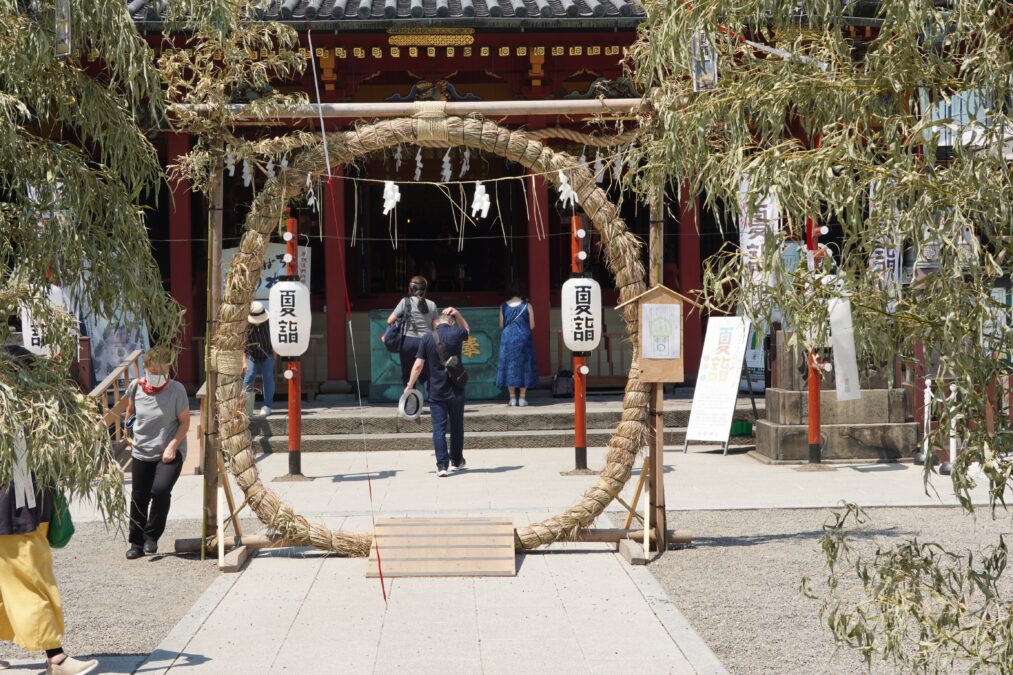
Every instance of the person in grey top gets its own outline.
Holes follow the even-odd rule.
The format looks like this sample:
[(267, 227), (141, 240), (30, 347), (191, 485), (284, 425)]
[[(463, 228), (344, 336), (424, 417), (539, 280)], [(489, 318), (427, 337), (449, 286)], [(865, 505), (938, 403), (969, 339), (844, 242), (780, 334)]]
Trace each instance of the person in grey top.
[(157, 542), (164, 530), (171, 502), (171, 491), (180, 475), (187, 450), (186, 437), (190, 422), (189, 402), (185, 388), (177, 381), (170, 379), (171, 357), (165, 349), (156, 347), (150, 350), (144, 357), (145, 377), (131, 382), (126, 391), (128, 422), (132, 416), (132, 487), (129, 530), (129, 549), (125, 556), (131, 560), (157, 552)]
[[(399, 353), (402, 373), (402, 384), (406, 385), (410, 377), (421, 340), (432, 332), (432, 323), (440, 314), (434, 302), (426, 298), (428, 283), (424, 276), (415, 276), (410, 279), (407, 297), (402, 299), (387, 319), (387, 325), (393, 324), (399, 317), (405, 315), (407, 323), (404, 339)], [(417, 380), (422, 384), (428, 383), (428, 367)]]

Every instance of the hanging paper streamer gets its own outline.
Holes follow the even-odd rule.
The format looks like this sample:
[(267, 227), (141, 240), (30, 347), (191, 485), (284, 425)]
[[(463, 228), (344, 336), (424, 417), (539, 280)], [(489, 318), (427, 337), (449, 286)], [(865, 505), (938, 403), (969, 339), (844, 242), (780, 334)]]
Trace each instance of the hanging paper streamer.
[(272, 158), (268, 160), (266, 167), (266, 172), (269, 179), (275, 178), (275, 166)]
[(252, 169), (247, 159), (243, 159), (243, 166), (242, 175), (244, 187), (250, 187), (253, 181), (253, 176)]
[(236, 165), (235, 164), (235, 158), (230, 149), (226, 154), (225, 159), (225, 166), (229, 173), (229, 177), (234, 177)]
[(282, 158), (280, 165), (282, 174), (287, 170), (289, 163), (287, 153)]
[(599, 184), (603, 183), (604, 177), (605, 166), (601, 156), (601, 152), (599, 148), (596, 151), (594, 163), (594, 173), (596, 182)]
[(395, 148), (394, 157), (395, 167), (396, 171), (399, 171), (402, 165), (402, 149), (400, 145)]
[(480, 214), (481, 219), (487, 217), (491, 204), (491, 200), (484, 186), (481, 182), (477, 182), (471, 208), (471, 214), (473, 218)]
[(571, 208), (575, 207), (579, 202), (577, 195), (568, 182), (568, 178), (561, 169), (558, 173), (559, 183), (558, 189), (560, 197), (558, 201), (565, 207), (569, 206)]
[(586, 155), (586, 146), (584, 146), (578, 160), (581, 166), (588, 169), (589, 164)]
[(452, 178), (451, 149), (448, 149), (443, 157), (442, 164), (441, 179), (442, 177), (443, 182), (449, 182)]
[(317, 202), (313, 185), (312, 174), (308, 171), (306, 181), (306, 188), (309, 194), (307, 198), (307, 205), (311, 207), (316, 212)]
[(387, 215), (395, 208), (401, 197), (398, 186), (392, 181), (385, 181), (383, 195), (383, 215)]
[(460, 170), (459, 177), (463, 177), (470, 169), (470, 163), (471, 153), (470, 148), (465, 148), (462, 158), (462, 162)]
[(414, 176), (415, 181), (419, 181), (421, 177), (423, 164), (422, 159), (421, 147), (419, 148), (415, 157), (416, 165)]
[(614, 177), (617, 181), (621, 178), (621, 174), (623, 165), (624, 152), (618, 152), (615, 159), (614, 164), (613, 173), (614, 171)]

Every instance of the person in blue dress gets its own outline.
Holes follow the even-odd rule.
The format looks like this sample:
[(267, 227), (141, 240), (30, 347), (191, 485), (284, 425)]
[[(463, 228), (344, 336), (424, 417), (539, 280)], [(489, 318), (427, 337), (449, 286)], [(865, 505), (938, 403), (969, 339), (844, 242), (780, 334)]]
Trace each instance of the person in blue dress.
[(500, 307), (500, 328), (502, 329), (497, 377), (497, 387), (507, 387), (509, 394), (508, 406), (527, 406), (526, 394), (527, 389), (538, 385), (538, 374), (532, 332), (535, 324), (533, 308), (527, 298), (522, 298), (517, 286), (510, 288), (514, 295)]

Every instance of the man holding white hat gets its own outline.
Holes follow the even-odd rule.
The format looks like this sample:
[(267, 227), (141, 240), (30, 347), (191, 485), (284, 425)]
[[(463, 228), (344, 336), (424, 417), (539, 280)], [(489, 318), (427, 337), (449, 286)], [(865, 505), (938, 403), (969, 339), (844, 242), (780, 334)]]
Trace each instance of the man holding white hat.
[(269, 317), (267, 310), (260, 301), (252, 301), (250, 307), (248, 322), (247, 342), (245, 352), (246, 361), (244, 379), (244, 387), (247, 392), (253, 391), (253, 385), (258, 371), (262, 375), (264, 399), (260, 414), (264, 416), (270, 415), (275, 391), (275, 380), (274, 376), (275, 354), (272, 346), (268, 323)]

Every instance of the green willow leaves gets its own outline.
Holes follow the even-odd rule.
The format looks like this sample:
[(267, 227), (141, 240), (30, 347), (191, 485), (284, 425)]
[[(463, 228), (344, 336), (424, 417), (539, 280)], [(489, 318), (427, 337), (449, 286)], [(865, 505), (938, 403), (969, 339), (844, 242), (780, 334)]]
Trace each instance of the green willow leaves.
[[(945, 449), (951, 421), (963, 448), (953, 473), (954, 489), (969, 510), (971, 487), (986, 484), (994, 507), (1004, 504), (1013, 489), (1013, 434), (999, 384), (1012, 373), (1013, 345), (1004, 294), (1013, 250), (1013, 33), (1013, 4), (991, 0), (920, 0), (771, 2), (767, 0), (644, 1), (648, 16), (627, 59), (633, 80), (646, 93), (633, 183), (643, 193), (659, 178), (689, 185), (721, 219), (732, 240), (738, 214), (755, 208), (769, 193), (779, 204), (783, 223), (766, 231), (760, 274), (751, 276), (737, 247), (729, 246), (707, 261), (702, 299), (714, 312), (741, 309), (756, 322), (766, 324), (775, 307), (792, 330), (792, 343), (805, 350), (827, 343), (827, 300), (850, 296), (861, 361), (871, 366), (889, 365), (896, 354), (909, 361), (923, 348), (940, 399), (953, 383), (958, 391), (954, 404), (937, 406), (938, 428), (931, 436), (932, 445)], [(807, 217), (830, 226), (834, 243), (810, 268), (805, 256), (782, 256), (789, 242), (803, 241)], [(705, 36), (718, 58), (719, 79), (713, 91), (693, 92), (693, 41)], [(915, 273), (901, 286), (870, 272), (870, 259), (882, 248), (899, 248)], [(945, 558), (914, 548), (911, 555), (873, 561), (869, 573), (894, 574), (897, 560), (938, 567)], [(885, 622), (850, 614), (869, 631), (884, 631)], [(940, 654), (953, 656), (960, 648), (941, 642)], [(845, 621), (831, 626), (843, 642)], [(781, 50), (777, 56), (748, 42)], [(1008, 622), (999, 625), (1012, 640)], [(881, 595), (867, 601), (883, 606)]]

